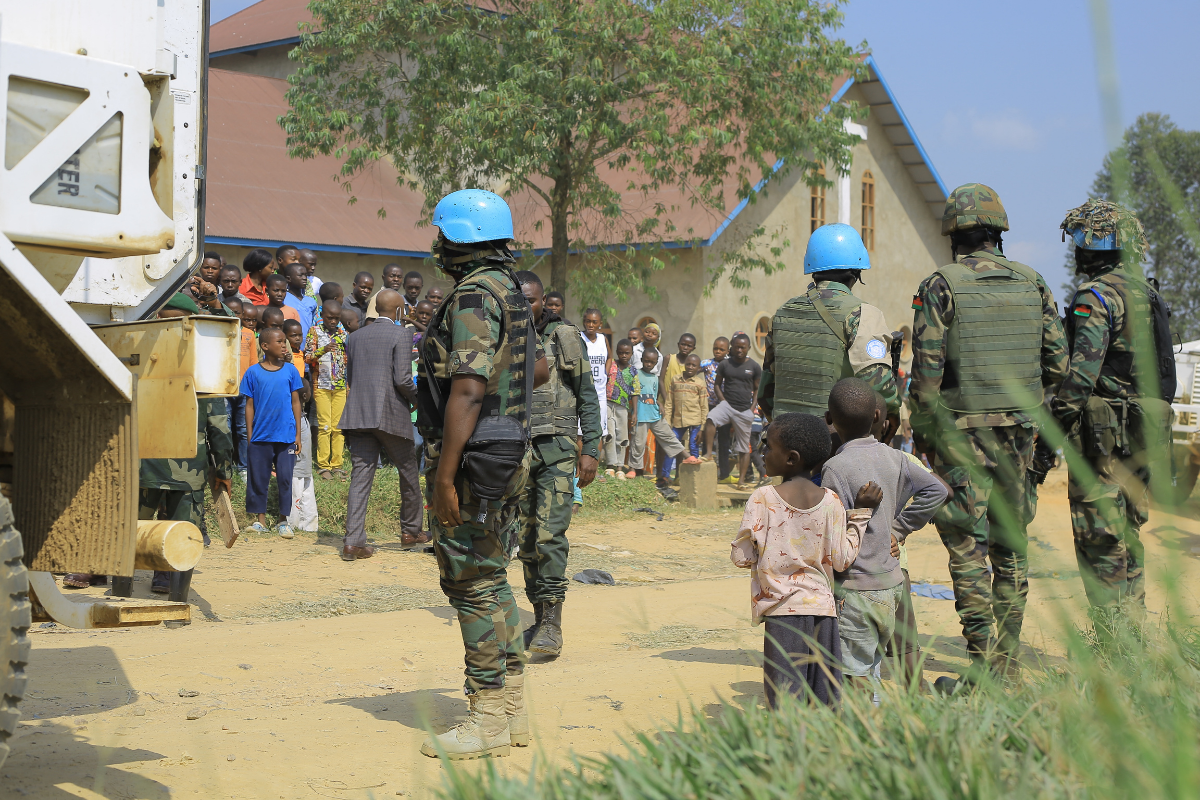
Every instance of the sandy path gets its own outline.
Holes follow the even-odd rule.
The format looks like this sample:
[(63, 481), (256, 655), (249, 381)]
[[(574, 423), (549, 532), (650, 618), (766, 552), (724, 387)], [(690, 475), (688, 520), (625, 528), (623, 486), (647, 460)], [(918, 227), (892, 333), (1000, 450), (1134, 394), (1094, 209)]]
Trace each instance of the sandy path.
[[(279, 798), (421, 796), (440, 781), (441, 766), (417, 753), (426, 721), (439, 731), (463, 712), (460, 641), (451, 610), (439, 598), (433, 557), (386, 548), (375, 559), (348, 565), (337, 560), (333, 538), (241, 541), (233, 550), (210, 549), (193, 584), (196, 622), (184, 629), (147, 628), (94, 632), (36, 629), (30, 690), (14, 751), (0, 776), (6, 797), (162, 798), (201, 797)], [(565, 614), (568, 648), (558, 660), (531, 664), (529, 683), (537, 742), (499, 763), (505, 770), (524, 772), (538, 749), (551, 757), (608, 750), (620, 734), (657, 725), (691, 702), (712, 712), (722, 697), (738, 705), (761, 696), (761, 632), (749, 626), (747, 578), (727, 563), (728, 548), (740, 511), (599, 522), (580, 517), (572, 529), (573, 569), (600, 565), (633, 584), (613, 587), (572, 586)], [(1083, 590), (1077, 576), (1061, 475), (1047, 488), (1031, 532), (1032, 594), (1026, 629), (1026, 662), (1062, 658), (1055, 634), (1066, 621), (1079, 621)], [(1187, 588), (1200, 573), (1200, 524), (1158, 512), (1146, 529), (1151, 575), (1181, 568)], [(959, 669), (964, 657), (952, 602), (915, 598), (932, 677)], [(931, 527), (909, 539), (913, 580), (947, 581), (945, 553)], [(409, 610), (315, 618), (304, 614), (380, 607)], [(1164, 595), (1152, 584), (1148, 606), (1161, 613)], [(149, 583), (140, 574), (135, 593), (144, 595)], [(519, 566), (509, 572), (514, 585), (521, 585)]]

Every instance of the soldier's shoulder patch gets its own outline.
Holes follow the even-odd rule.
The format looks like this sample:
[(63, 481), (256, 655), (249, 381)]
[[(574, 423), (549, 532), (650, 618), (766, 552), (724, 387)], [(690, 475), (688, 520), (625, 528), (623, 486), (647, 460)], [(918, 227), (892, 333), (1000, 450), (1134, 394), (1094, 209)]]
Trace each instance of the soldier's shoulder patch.
[(919, 294), (913, 296), (912, 305), (913, 310), (919, 310), (923, 309), (923, 300)]
[(878, 339), (872, 339), (867, 344), (865, 349), (868, 356), (874, 359), (883, 359), (887, 353), (887, 349), (885, 343)]
[(1077, 302), (1073, 305), (1072, 313), (1076, 316), (1083, 317), (1085, 318), (1090, 317), (1092, 313), (1092, 309), (1091, 305), (1085, 303)]

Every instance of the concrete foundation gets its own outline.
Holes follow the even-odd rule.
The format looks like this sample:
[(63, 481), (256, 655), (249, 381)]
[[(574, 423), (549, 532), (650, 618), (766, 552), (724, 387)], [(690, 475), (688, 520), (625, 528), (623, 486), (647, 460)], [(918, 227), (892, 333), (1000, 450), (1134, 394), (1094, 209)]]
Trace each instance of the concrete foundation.
[(717, 486), (718, 469), (715, 462), (702, 462), (698, 464), (680, 464), (678, 471), (679, 486), (679, 500), (684, 507), (696, 509), (714, 509), (718, 507)]

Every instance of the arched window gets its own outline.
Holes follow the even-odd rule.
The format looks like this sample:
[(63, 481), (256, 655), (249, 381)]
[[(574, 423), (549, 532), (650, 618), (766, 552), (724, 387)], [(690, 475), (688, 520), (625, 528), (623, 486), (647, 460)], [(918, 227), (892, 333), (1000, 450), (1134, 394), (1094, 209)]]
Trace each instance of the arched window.
[(650, 316), (644, 316), (638, 320), (635, 327), (644, 328), (648, 324), (653, 323), (657, 323), (657, 321), (654, 317)]
[(875, 184), (871, 171), (864, 171), (862, 181), (861, 216), (861, 236), (868, 251), (874, 251), (875, 219)]
[[(815, 185), (810, 187), (811, 198), (810, 201), (810, 233), (816, 230), (825, 224), (826, 217), (825, 208), (825, 194), (826, 190), (823, 184), (819, 186)], [(817, 174), (822, 180), (825, 176), (825, 171), (823, 167), (818, 170)]]
[(765, 354), (766, 340), (770, 333), (772, 317), (764, 313), (759, 315), (754, 325), (752, 341), (756, 352), (761, 356)]

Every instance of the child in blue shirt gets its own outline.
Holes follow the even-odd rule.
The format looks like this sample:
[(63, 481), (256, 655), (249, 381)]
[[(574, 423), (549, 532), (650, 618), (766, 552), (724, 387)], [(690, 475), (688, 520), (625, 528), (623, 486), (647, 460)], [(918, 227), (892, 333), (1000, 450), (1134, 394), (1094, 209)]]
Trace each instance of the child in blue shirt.
[(268, 531), (266, 523), (267, 495), (272, 468), (276, 474), (279, 502), (279, 519), (275, 529), (283, 539), (292, 539), (295, 533), (286, 519), (292, 507), (292, 482), (296, 458), (303, 448), (300, 395), (303, 384), (300, 374), (286, 356), (286, 341), (282, 330), (269, 328), (262, 332), (259, 342), (264, 354), (263, 361), (248, 368), (242, 379), (239, 393), (246, 399), (245, 416), (248, 436), (246, 510), (259, 518), (246, 530), (263, 533)]
[(648, 433), (653, 433), (657, 443), (663, 450), (666, 456), (674, 458), (682, 454), (685, 449), (666, 420), (664, 420), (658, 402), (658, 386), (659, 378), (653, 372), (659, 360), (659, 352), (651, 346), (646, 346), (641, 357), (642, 368), (638, 372), (639, 393), (636, 404), (636, 428), (630, 452), (630, 468), (639, 474), (653, 474), (653, 470), (643, 473), (643, 461)]

